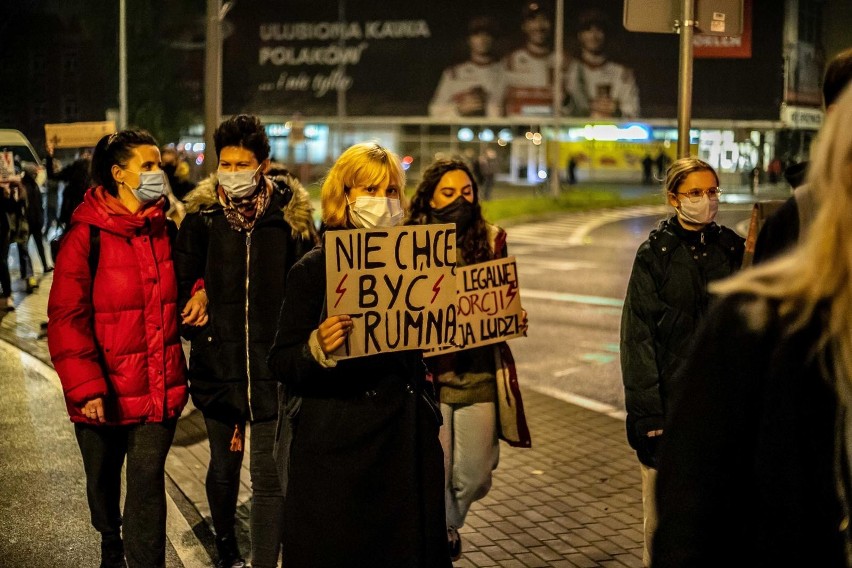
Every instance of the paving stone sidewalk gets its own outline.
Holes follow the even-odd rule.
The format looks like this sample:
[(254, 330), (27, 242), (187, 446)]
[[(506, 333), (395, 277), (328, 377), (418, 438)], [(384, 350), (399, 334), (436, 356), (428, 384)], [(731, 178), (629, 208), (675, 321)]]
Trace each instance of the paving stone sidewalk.
[[(532, 449), (515, 449), (501, 443), (501, 462), (495, 474), (493, 488), (486, 498), (474, 504), (461, 531), (464, 553), (456, 568), (489, 567), (641, 567), (642, 530), (641, 495), (638, 461), (626, 443), (623, 420), (570, 404), (531, 390), (522, 391), (533, 439)], [(196, 535), (206, 546), (210, 546), (209, 512), (204, 491), (204, 480), (209, 453), (202, 418), (190, 405), (179, 422), (177, 435), (167, 465), (167, 474), (191, 509), (186, 516)], [(0, 338), (50, 365), (50, 361), (42, 324), (46, 319), (46, 307), (52, 274), (43, 276), (35, 293), (15, 292), (16, 310), (5, 314), (0, 322)], [(247, 552), (250, 489), (247, 458), (244, 466), (238, 513), (243, 550)]]

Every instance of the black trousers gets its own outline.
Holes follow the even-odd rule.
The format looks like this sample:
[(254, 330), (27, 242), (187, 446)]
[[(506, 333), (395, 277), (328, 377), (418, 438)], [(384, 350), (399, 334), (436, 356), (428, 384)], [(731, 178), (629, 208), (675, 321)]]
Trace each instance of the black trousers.
[[(276, 420), (271, 420), (250, 423), (250, 475), (252, 491), (252, 501), (250, 523), (252, 558), (252, 566), (256, 568), (275, 568), (278, 564), (283, 533), (283, 496), (273, 456)], [(219, 538), (234, 535), (236, 511), (240, 482), (240, 475), (244, 452), (234, 452), (229, 449), (235, 425), (205, 417), (210, 447), (210, 462), (206, 480), (206, 490), (215, 532)], [(240, 422), (240, 427), (244, 429), (245, 424)]]
[[(11, 279), (8, 264), (8, 257), (10, 245), (8, 240), (0, 236), (0, 255), (3, 259), (0, 259), (0, 287), (2, 287), (2, 297), (10, 297), (12, 294)], [(0, 226), (0, 233), (4, 229)], [(5, 215), (5, 213), (1, 212), (0, 213), (1, 214)]]
[[(114, 537), (123, 533), (120, 526), (124, 525), (123, 537), (128, 568), (161, 568), (165, 566), (166, 524), (165, 461), (175, 434), (177, 417), (166, 422), (119, 426), (100, 426), (76, 423), (75, 432), (82, 455), (87, 481), (87, 495), (92, 525), (105, 537)], [(121, 473), (126, 458), (126, 492), (123, 516), (120, 509)]]

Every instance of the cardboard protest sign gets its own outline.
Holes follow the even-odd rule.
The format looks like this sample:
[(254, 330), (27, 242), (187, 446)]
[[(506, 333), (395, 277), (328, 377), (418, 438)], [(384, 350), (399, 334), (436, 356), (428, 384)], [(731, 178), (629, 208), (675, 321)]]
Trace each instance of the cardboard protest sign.
[(328, 315), (349, 314), (353, 319), (353, 326), (344, 345), (331, 355), (337, 359), (350, 358), (392, 351), (433, 348), (445, 344), (456, 329), (455, 303), (456, 231), (454, 223), (364, 230), (360, 229), (325, 232), (327, 289), (326, 294)]
[(429, 351), (423, 355), (429, 356), (496, 343), (521, 336), (522, 310), (518, 281), (516, 260), (514, 256), (504, 258), (457, 268), (456, 273), (457, 296), (456, 301), (456, 328), (455, 337), (450, 340), (449, 344)]
[(115, 121), (101, 121), (99, 122), (83, 122), (67, 123), (45, 124), (45, 139), (56, 148), (71, 148), (94, 147), (103, 136), (116, 132)]
[(14, 163), (14, 156), (12, 151), (4, 151), (0, 153), (0, 181), (5, 182), (21, 182), (21, 176), (15, 172)]

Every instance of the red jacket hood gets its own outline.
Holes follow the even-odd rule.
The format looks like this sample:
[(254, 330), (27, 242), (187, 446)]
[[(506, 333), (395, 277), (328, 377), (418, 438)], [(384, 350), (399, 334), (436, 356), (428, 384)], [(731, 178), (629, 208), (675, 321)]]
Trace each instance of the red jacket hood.
[(102, 186), (97, 186), (86, 191), (83, 202), (76, 208), (72, 216), (72, 223), (81, 222), (96, 226), (106, 231), (123, 236), (130, 237), (140, 234), (160, 230), (166, 219), (163, 207), (166, 198), (162, 198), (143, 207), (135, 213), (131, 213), (117, 198), (110, 195)]

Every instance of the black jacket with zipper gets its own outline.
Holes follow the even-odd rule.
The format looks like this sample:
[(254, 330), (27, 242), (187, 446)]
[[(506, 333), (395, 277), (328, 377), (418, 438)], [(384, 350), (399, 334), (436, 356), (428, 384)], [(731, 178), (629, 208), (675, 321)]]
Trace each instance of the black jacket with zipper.
[(710, 296), (707, 287), (710, 282), (727, 277), (741, 267), (744, 250), (744, 239), (728, 228), (712, 223), (698, 231), (688, 231), (681, 226), (675, 216), (659, 224), (638, 249), (629, 282), (622, 314), (620, 356), (627, 414), (626, 424), (628, 441), (636, 451), (641, 462), (650, 467), (656, 467), (656, 439), (647, 437), (648, 432), (662, 428), (676, 372), (685, 362), (699, 322), (707, 312)]
[(203, 328), (184, 326), (181, 333), (192, 342), (189, 366), (190, 390), (194, 404), (207, 417), (230, 423), (244, 420), (263, 421), (277, 417), (277, 382), (271, 375), (266, 363), (267, 355), (274, 339), (280, 307), (283, 301), (287, 274), (292, 265), (317, 243), (309, 196), (294, 177), (277, 178), (268, 208), (248, 233), (231, 228), (216, 195), (218, 181), (212, 175), (186, 196), (187, 214), (180, 227), (174, 249), (174, 258), (179, 287), (179, 307), (184, 307), (197, 281), (202, 278), (208, 299), (208, 322)]

